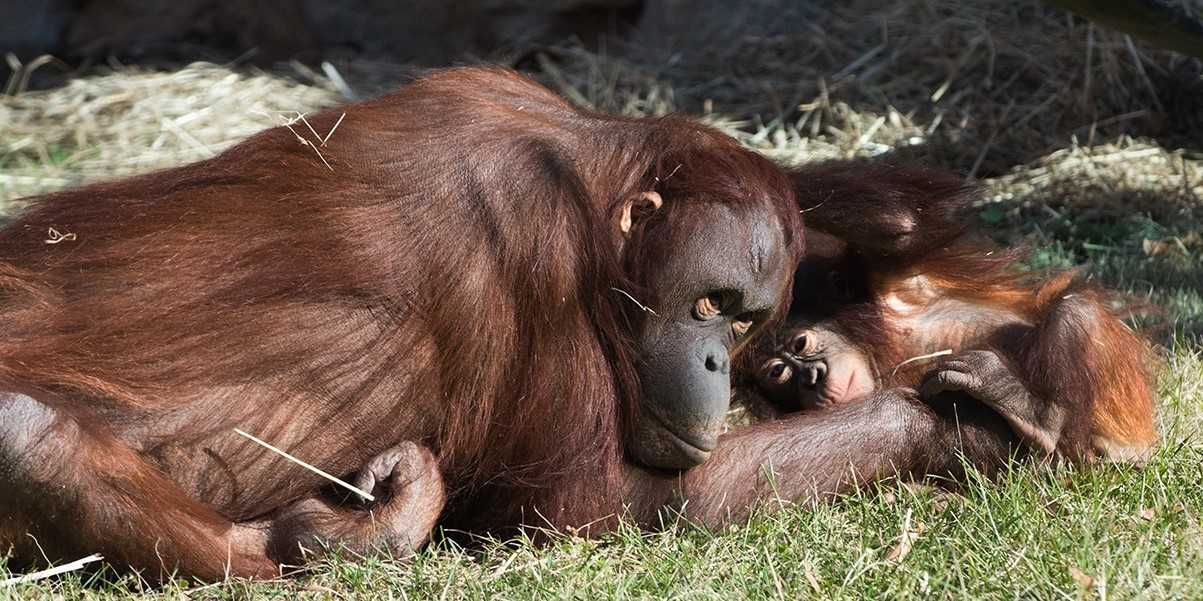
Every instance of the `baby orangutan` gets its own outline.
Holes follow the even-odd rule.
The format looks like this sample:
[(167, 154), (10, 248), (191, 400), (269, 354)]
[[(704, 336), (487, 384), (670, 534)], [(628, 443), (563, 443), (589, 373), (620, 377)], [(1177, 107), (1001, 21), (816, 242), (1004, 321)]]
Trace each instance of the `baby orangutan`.
[[(799, 173), (798, 199), (804, 208), (822, 203), (807, 215), (807, 253), (797, 273), (790, 316), (775, 338), (763, 342), (751, 376), (752, 386), (775, 412), (815, 409), (860, 398), (878, 388), (913, 387), (935, 408), (966, 396), (1000, 414), (1028, 449), (1074, 460), (1144, 461), (1156, 441), (1148, 345), (1110, 310), (1109, 294), (1064, 272), (1043, 280), (1012, 267), (1021, 252), (1000, 250), (977, 239), (958, 215), (973, 199), (972, 191), (951, 175), (923, 169), (882, 166), (850, 168), (846, 179), (827, 168), (827, 186)], [(832, 198), (825, 190), (848, 190), (853, 178), (866, 182), (864, 194), (854, 198)]]

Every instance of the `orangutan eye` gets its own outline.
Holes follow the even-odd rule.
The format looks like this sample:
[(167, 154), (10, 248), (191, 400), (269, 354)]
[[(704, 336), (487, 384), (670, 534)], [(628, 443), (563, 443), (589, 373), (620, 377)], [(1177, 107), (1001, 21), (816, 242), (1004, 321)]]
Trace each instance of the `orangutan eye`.
[(789, 381), (793, 374), (791, 366), (780, 360), (774, 360), (765, 365), (764, 373), (764, 377), (770, 384), (783, 384)]
[(816, 351), (816, 345), (814, 337), (809, 335), (808, 332), (803, 332), (798, 335), (790, 342), (789, 347), (790, 352), (796, 356), (802, 357), (812, 354)]
[(709, 320), (718, 316), (721, 312), (723, 299), (721, 293), (712, 293), (704, 297), (698, 299), (695, 303), (693, 312), (696, 318), (702, 320)]

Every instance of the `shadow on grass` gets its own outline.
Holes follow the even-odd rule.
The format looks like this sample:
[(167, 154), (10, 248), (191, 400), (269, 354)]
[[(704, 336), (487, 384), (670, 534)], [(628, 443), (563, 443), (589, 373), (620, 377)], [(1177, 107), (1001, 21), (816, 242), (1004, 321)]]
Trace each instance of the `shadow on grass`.
[(1155, 191), (1118, 185), (1106, 191), (1107, 182), (1084, 182), (1080, 190), (1062, 185), (1038, 187), (1002, 205), (1008, 208), (1000, 212), (997, 205), (985, 205), (978, 216), (987, 230), (1003, 244), (1026, 243), (1032, 250), (1030, 263), (1033, 268), (1078, 268), (1107, 288), (1124, 291), (1159, 308), (1162, 314), (1141, 321), (1154, 341), (1203, 347), (1203, 199), (1194, 198), (1188, 191), (1161, 190)]

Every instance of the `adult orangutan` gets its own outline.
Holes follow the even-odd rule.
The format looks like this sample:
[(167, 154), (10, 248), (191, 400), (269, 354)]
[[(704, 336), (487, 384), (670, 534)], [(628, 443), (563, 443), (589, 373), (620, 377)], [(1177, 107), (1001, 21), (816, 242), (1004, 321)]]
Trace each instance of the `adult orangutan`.
[[(666, 505), (684, 509), (704, 523), (721, 524), (771, 493), (802, 500), (838, 492), (862, 480), (942, 468), (1006, 426), (944, 421), (906, 390), (886, 390), (839, 408), (720, 435), (728, 405), (731, 355), (786, 303), (802, 239), (790, 180), (781, 170), (718, 132), (683, 118), (627, 119), (578, 110), (526, 78), (498, 69), (469, 68), (437, 72), (382, 98), (306, 117), (328, 139), (303, 142), (285, 127), (267, 130), (207, 161), (129, 179), (46, 195), (0, 233), (0, 522), (0, 541), (20, 563), (100, 552), (115, 566), (208, 579), (275, 575), (311, 541), (407, 553), (437, 524), (472, 532), (508, 530), (525, 524), (605, 530), (622, 515), (651, 526)], [(237, 427), (337, 475), (347, 475), (382, 496), (377, 504), (357, 508), (328, 501), (320, 478), (235, 434)], [(766, 463), (778, 474), (772, 488), (761, 475)], [(48, 228), (65, 234), (46, 244)]]
[(1076, 460), (1141, 461), (1157, 441), (1149, 370), (1149, 346), (1108, 309), (1108, 294), (1065, 273), (1040, 280), (1010, 265), (1023, 256), (1018, 250), (1001, 250), (975, 236), (962, 216), (976, 194), (952, 174), (914, 167), (842, 164), (812, 167), (796, 174), (800, 206), (808, 206), (807, 253), (794, 284), (811, 293), (796, 295), (788, 322), (766, 346), (769, 356), (761, 360), (755, 375), (756, 388), (779, 409), (794, 410), (845, 402), (870, 393), (882, 385), (916, 387), (929, 399), (948, 391), (967, 396), (1000, 413), (1030, 450)]

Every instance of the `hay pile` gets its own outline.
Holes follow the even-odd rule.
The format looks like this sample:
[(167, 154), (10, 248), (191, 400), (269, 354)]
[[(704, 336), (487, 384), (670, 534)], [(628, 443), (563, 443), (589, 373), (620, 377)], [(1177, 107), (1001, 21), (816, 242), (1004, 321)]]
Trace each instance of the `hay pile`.
[(1075, 145), (1052, 153), (1032, 163), (1013, 170), (1010, 174), (987, 180), (990, 199), (995, 202), (1016, 204), (1016, 209), (1038, 208), (1055, 212), (1070, 211), (1080, 214), (1108, 215), (1115, 218), (1140, 212), (1156, 222), (1171, 223), (1184, 220), (1197, 223), (1203, 215), (1203, 161), (1188, 158), (1188, 152), (1181, 150), (1169, 151), (1155, 144), (1122, 136), (1116, 142), (1087, 147)]
[[(1203, 194), (1203, 62), (1152, 49), (1122, 35), (1097, 28), (1035, 0), (854, 0), (844, 3), (753, 0), (736, 9), (723, 0), (665, 0), (630, 40), (598, 54), (569, 43), (534, 55), (535, 75), (577, 103), (609, 111), (645, 115), (681, 110), (700, 114), (751, 146), (784, 163), (892, 153), (929, 160), (989, 179), (993, 199), (1017, 206), (1094, 203), (1123, 197), (1123, 208), (1175, 219), (1184, 211), (1197, 218)], [(201, 158), (276, 122), (280, 111), (307, 111), (339, 102), (350, 90), (341, 80), (288, 65), (275, 74), (196, 63), (169, 73), (128, 68), (74, 80), (62, 88), (0, 98), (0, 201), (76, 183), (127, 174)], [(335, 64), (354, 92), (371, 94), (403, 79), (411, 69), (354, 59)]]
[[(1131, 41), (1127, 36), (1091, 25), (1037, 0), (856, 0), (838, 3), (753, 0), (736, 9), (722, 0), (659, 3), (666, 13), (649, 15), (644, 29), (629, 43), (600, 56), (568, 47), (555, 56), (563, 64), (561, 81), (607, 110), (715, 112), (781, 129), (786, 140), (796, 137), (830, 144), (846, 156), (914, 140), (917, 130), (925, 142), (918, 154), (964, 172), (991, 177), (1070, 144), (1074, 137), (1087, 146), (1123, 135), (1157, 138), (1170, 147), (1192, 144), (1198, 149), (1203, 135), (1203, 62)], [(1203, 7), (1203, 0), (1183, 0)]]
[(332, 86), (303, 85), (286, 78), (255, 72), (240, 72), (200, 62), (174, 72), (155, 72), (129, 67), (113, 73), (73, 80), (61, 88), (0, 99), (0, 201), (63, 186), (141, 172), (205, 158), (261, 129), (278, 123), (280, 112), (312, 110), (341, 100)]

